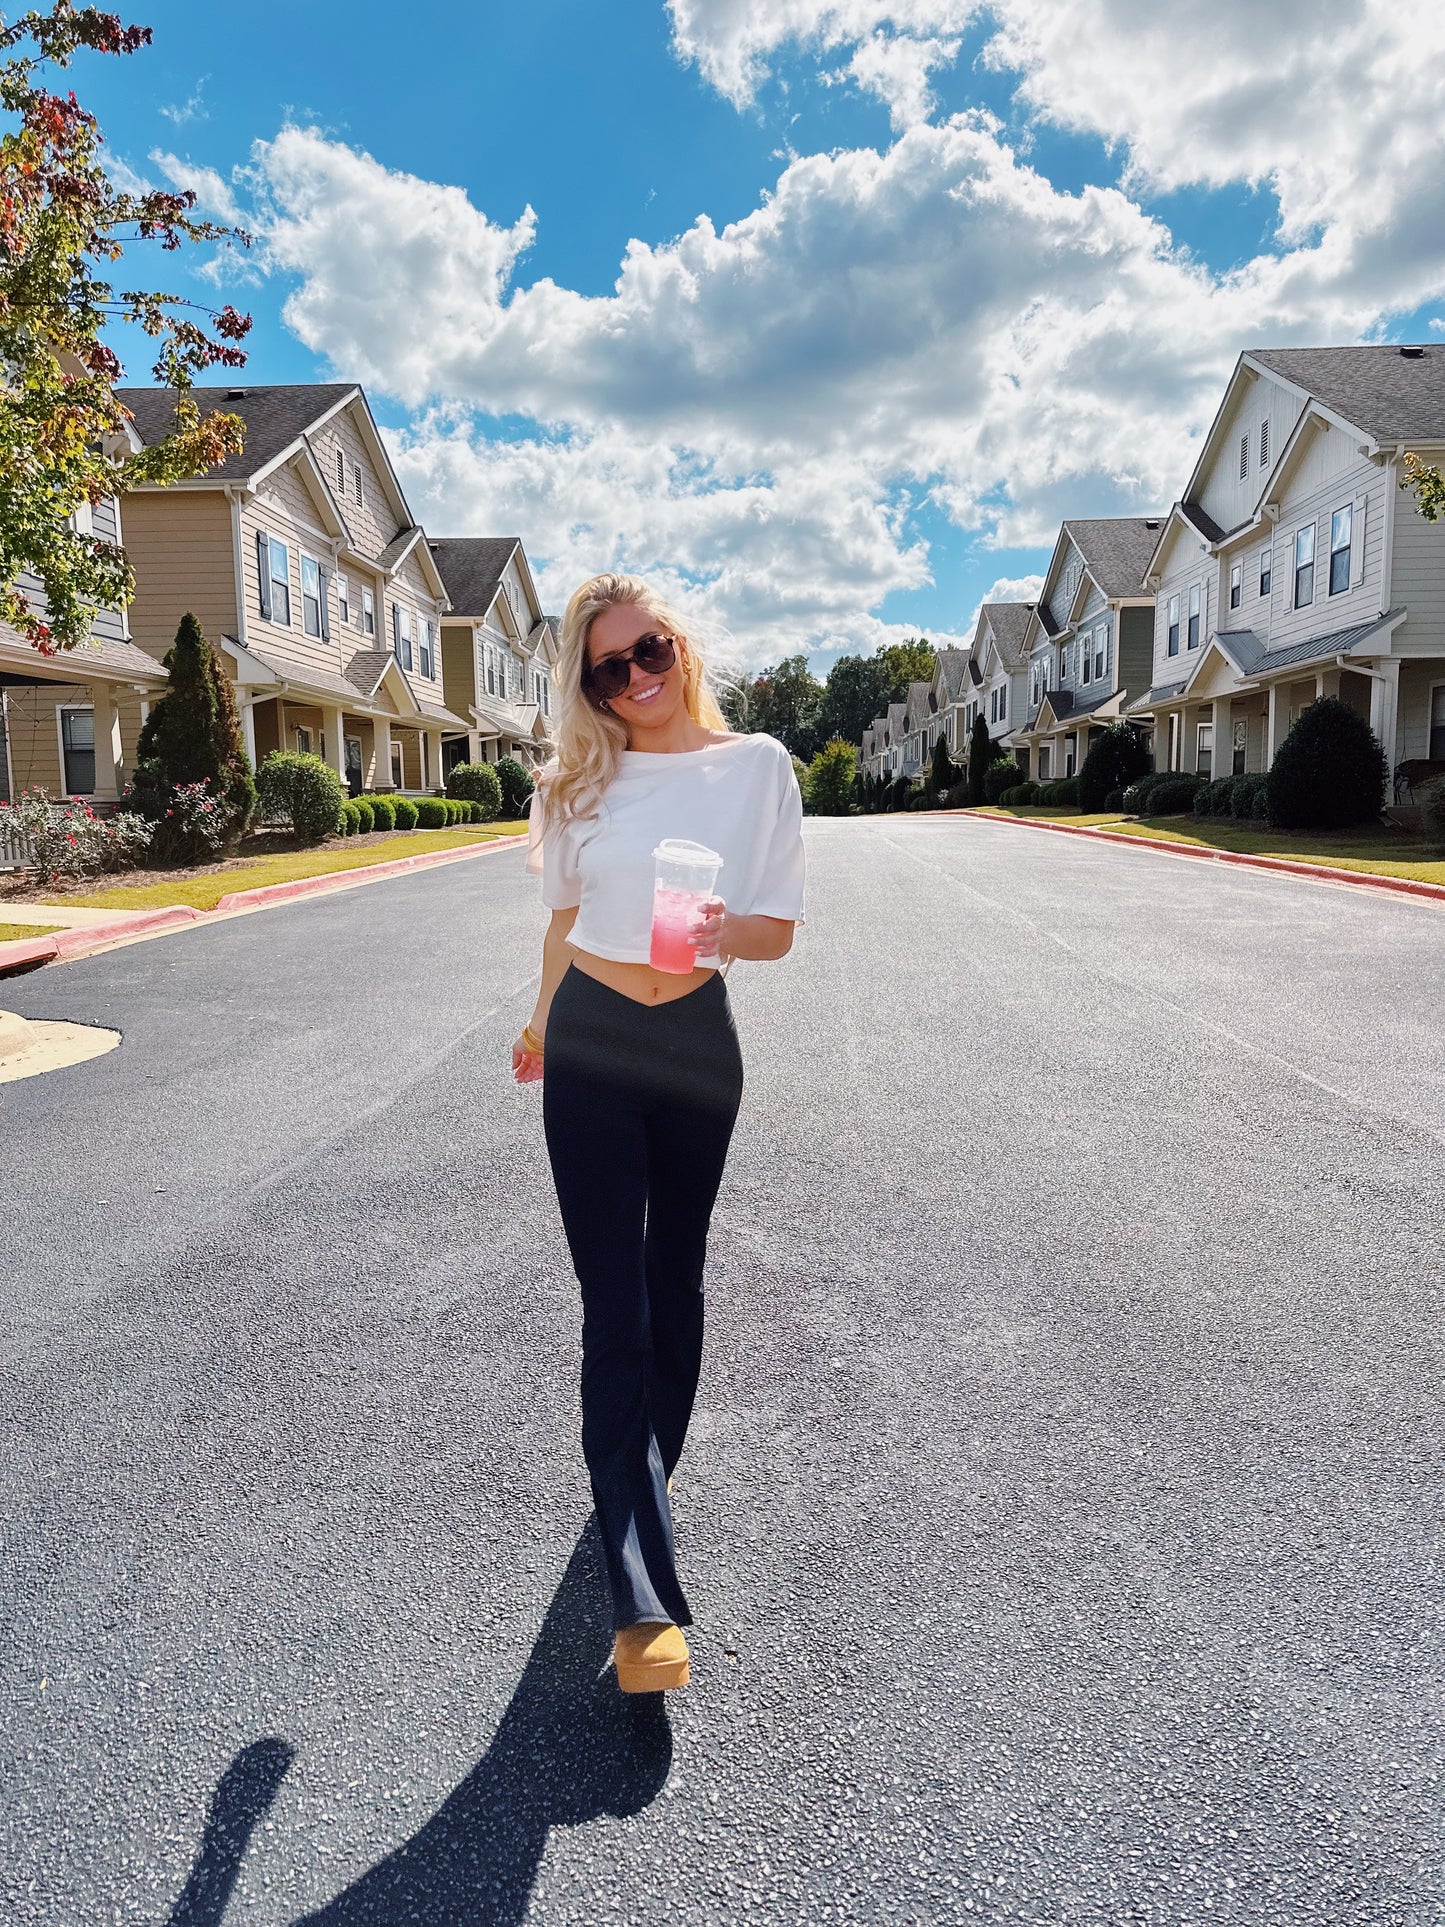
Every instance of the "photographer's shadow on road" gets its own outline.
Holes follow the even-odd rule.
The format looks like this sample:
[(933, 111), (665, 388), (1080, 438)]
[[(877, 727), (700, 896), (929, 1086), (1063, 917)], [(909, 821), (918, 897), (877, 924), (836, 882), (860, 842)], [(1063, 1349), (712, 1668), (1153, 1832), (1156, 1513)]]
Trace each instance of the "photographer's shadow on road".
[[(596, 1525), (589, 1522), (571, 1557), (519, 1682), (485, 1755), (418, 1832), (317, 1910), (298, 1918), (293, 1927), (462, 1927), (511, 1927), (524, 1919), (550, 1828), (640, 1812), (666, 1782), (671, 1760), (671, 1737), (662, 1695), (623, 1697), (606, 1667), (613, 1640)], [(268, 1740), (242, 1750), (217, 1788), (193, 1870), (168, 1927), (219, 1927), (252, 1829), (272, 1803), (292, 1754), (284, 1742)]]

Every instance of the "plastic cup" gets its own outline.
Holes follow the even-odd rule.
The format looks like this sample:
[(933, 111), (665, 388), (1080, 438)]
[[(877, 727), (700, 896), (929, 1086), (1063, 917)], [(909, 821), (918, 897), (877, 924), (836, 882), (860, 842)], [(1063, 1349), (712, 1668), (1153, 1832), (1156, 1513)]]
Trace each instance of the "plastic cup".
[(720, 855), (706, 846), (683, 840), (664, 840), (655, 850), (655, 881), (650, 956), (651, 967), (672, 974), (690, 974), (698, 964), (719, 964), (717, 956), (701, 956), (697, 947), (696, 927), (702, 904), (716, 894), (717, 876), (724, 863)]

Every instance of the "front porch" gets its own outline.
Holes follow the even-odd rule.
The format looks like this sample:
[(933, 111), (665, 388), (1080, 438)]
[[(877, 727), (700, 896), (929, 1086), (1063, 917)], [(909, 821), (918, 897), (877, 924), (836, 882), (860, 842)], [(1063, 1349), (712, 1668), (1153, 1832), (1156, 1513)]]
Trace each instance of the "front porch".
[(53, 799), (71, 798), (113, 804), (123, 795), (135, 762), (138, 739), (150, 703), (165, 691), (166, 675), (153, 660), (129, 642), (110, 640), (84, 645), (54, 657), (45, 657), (12, 631), (0, 625), (0, 801), (12, 801), (24, 791), (42, 789)]

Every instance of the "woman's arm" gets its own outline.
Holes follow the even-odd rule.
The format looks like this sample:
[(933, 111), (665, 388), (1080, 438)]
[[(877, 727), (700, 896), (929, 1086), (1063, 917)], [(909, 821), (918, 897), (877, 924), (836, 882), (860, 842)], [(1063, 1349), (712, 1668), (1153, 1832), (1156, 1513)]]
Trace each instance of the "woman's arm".
[(722, 899), (712, 899), (699, 918), (699, 951), (704, 955), (718, 954), (725, 962), (734, 957), (752, 961), (775, 961), (787, 955), (792, 946), (796, 925), (793, 921), (761, 915), (736, 915), (727, 911)]
[[(547, 1022), (553, 997), (571, 961), (568, 939), (578, 913), (578, 906), (552, 911), (544, 940), (541, 982), (535, 1006), (528, 1027), (536, 1039), (545, 1040)], [(519, 1038), (513, 1047), (513, 1072), (519, 1081), (533, 1081), (542, 1075), (542, 1057)]]

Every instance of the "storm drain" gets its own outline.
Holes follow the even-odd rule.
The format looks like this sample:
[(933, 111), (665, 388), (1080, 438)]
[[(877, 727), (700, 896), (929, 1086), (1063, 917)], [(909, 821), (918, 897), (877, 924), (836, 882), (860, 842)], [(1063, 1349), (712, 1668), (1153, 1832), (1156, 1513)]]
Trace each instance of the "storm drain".
[(122, 1041), (120, 1032), (96, 1026), (57, 1021), (31, 1020), (0, 1010), (0, 1085), (82, 1063), (110, 1052)]

